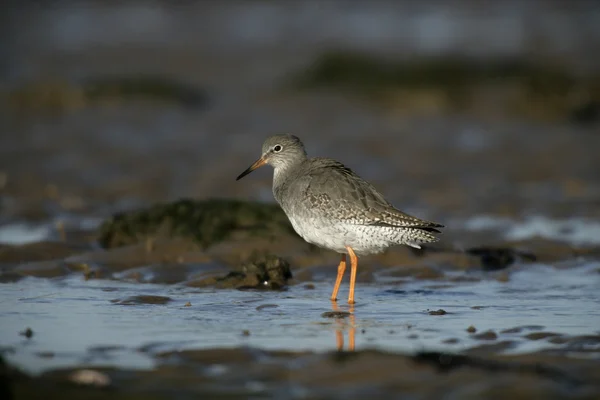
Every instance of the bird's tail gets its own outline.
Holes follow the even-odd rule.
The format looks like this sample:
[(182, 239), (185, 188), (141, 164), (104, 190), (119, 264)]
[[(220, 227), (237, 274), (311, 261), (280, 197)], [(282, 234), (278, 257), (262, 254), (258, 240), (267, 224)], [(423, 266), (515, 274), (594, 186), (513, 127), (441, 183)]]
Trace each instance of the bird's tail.
[(406, 244), (412, 247), (419, 249), (421, 248), (420, 244), (427, 243), (437, 242), (440, 239), (431, 233), (433, 231), (439, 233), (439, 231), (435, 229), (426, 229), (428, 230), (417, 228), (408, 228), (407, 231), (406, 240)]

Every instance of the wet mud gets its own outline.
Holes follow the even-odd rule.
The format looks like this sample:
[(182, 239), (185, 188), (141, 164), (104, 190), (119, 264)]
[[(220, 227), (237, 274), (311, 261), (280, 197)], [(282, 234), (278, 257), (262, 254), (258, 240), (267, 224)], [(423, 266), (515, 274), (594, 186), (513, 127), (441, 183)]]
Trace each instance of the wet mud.
[(305, 352), (266, 351), (250, 348), (246, 349), (222, 349), (161, 353), (154, 371), (119, 370), (111, 368), (67, 369), (52, 371), (35, 378), (3, 365), (4, 392), (17, 398), (35, 398), (42, 390), (47, 396), (66, 398), (172, 398), (172, 388), (176, 387), (180, 397), (240, 398), (259, 397), (358, 399), (367, 396), (385, 396), (391, 393), (430, 398), (453, 396), (464, 398), (510, 397), (591, 399), (599, 389), (597, 363), (589, 360), (579, 360), (566, 365), (552, 356), (540, 356), (486, 357), (433, 352), (422, 352), (411, 356), (373, 351), (320, 354)]

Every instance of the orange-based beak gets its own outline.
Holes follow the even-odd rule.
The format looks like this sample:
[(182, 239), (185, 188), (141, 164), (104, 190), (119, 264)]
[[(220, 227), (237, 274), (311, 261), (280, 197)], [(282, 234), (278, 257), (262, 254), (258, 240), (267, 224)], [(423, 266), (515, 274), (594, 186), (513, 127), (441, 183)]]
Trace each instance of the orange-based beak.
[(239, 180), (250, 173), (256, 169), (257, 169), (266, 164), (266, 161), (264, 157), (261, 157), (248, 168), (243, 172), (236, 178), (236, 181)]

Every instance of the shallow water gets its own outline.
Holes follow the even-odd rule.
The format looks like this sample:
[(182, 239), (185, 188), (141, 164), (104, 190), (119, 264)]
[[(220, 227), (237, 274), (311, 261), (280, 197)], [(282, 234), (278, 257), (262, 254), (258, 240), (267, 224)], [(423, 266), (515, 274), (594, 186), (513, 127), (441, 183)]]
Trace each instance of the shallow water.
[[(81, 276), (52, 279), (27, 278), (16, 283), (4, 285), (0, 294), (1, 323), (0, 328), (1, 347), (13, 349), (7, 354), (9, 360), (31, 372), (39, 372), (60, 366), (91, 365), (117, 365), (123, 368), (151, 368), (154, 364), (153, 355), (160, 351), (247, 346), (275, 350), (306, 350), (327, 351), (337, 349), (336, 332), (342, 332), (347, 349), (350, 331), (355, 328), (356, 350), (372, 348), (413, 353), (422, 350), (461, 351), (482, 344), (509, 340), (515, 343), (507, 352), (527, 352), (561, 347), (546, 340), (529, 340), (523, 336), (536, 330), (568, 336), (592, 335), (600, 332), (600, 263), (583, 262), (574, 268), (560, 269), (535, 264), (518, 268), (507, 283), (490, 280), (440, 286), (431, 281), (414, 281), (402, 284), (357, 284), (358, 303), (354, 308), (354, 316), (343, 319), (323, 318), (322, 313), (333, 310), (328, 299), (332, 281), (317, 283), (312, 291), (299, 284), (283, 292), (191, 289), (175, 285), (133, 284), (108, 280), (83, 280)], [(110, 301), (138, 295), (167, 296), (173, 300), (166, 304), (118, 305)], [(465, 330), (472, 325), (480, 332), (494, 330), (498, 336), (496, 341), (478, 340)], [(18, 335), (18, 329), (30, 327), (34, 334), (30, 340)], [(531, 327), (515, 333), (499, 333), (505, 329), (522, 326)], [(446, 315), (429, 315), (428, 310), (445, 309)], [(457, 344), (442, 343), (448, 339), (458, 339)], [(349, 306), (340, 303), (340, 310), (348, 310)]]

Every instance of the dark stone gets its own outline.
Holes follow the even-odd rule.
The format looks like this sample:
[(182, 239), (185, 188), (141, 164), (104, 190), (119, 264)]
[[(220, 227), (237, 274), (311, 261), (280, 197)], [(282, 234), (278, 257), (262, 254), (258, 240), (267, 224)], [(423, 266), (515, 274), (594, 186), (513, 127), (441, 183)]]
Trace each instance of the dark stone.
[(112, 303), (119, 305), (139, 305), (146, 304), (159, 305), (163, 305), (173, 300), (169, 297), (150, 295), (139, 295), (137, 296), (131, 296), (123, 299), (119, 299), (111, 300)]
[(351, 314), (350, 312), (342, 311), (329, 311), (321, 314), (321, 317), (325, 318), (329, 318), (342, 319), (350, 316)]
[(446, 311), (442, 309), (437, 309), (439, 310), (434, 310), (428, 311), (428, 314), (431, 315), (441, 316), (442, 315), (446, 315), (447, 313)]
[(24, 336), (28, 339), (30, 339), (34, 334), (33, 330), (31, 328), (27, 327), (23, 332), (22, 330), (19, 334), (22, 336)]
[(257, 306), (256, 309), (258, 311), (265, 309), (272, 308), (276, 308), (279, 306), (275, 304), (262, 304), (264, 305)]
[(509, 248), (479, 247), (466, 249), (466, 253), (480, 258), (483, 269), (488, 271), (501, 270), (511, 265), (517, 261), (528, 261), (532, 262), (536, 260), (536, 257), (532, 253), (524, 252)]
[(222, 289), (230, 289), (234, 288), (240, 290), (258, 289), (267, 290), (282, 290), (287, 284), (287, 282), (292, 276), (288, 261), (273, 255), (267, 255), (265, 256), (257, 256), (252, 260), (241, 266), (241, 270), (232, 271), (222, 277), (210, 277), (194, 283), (192, 286), (199, 287), (213, 286)]

